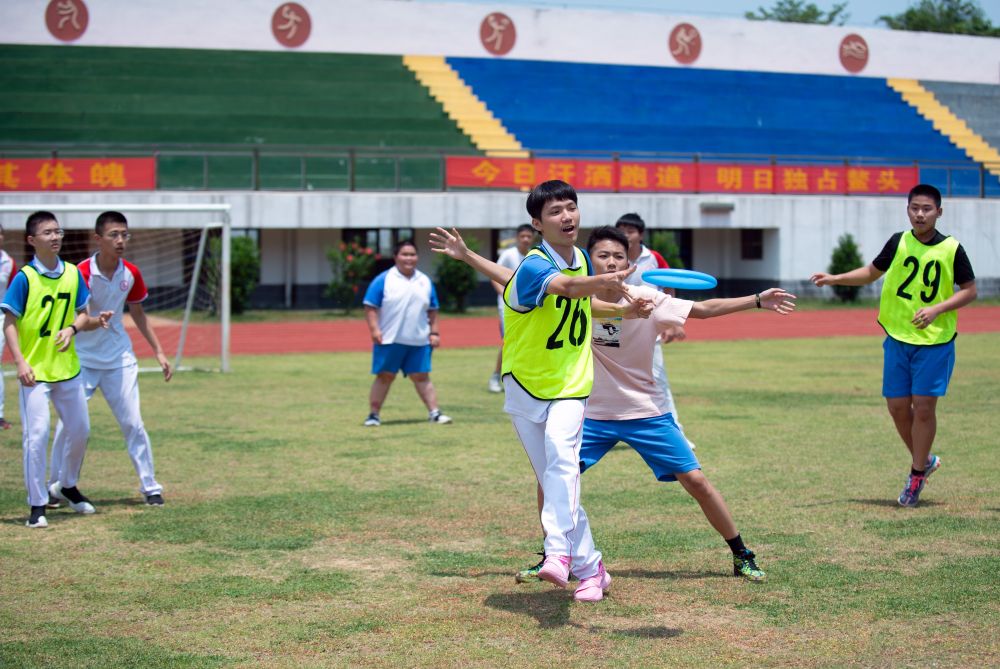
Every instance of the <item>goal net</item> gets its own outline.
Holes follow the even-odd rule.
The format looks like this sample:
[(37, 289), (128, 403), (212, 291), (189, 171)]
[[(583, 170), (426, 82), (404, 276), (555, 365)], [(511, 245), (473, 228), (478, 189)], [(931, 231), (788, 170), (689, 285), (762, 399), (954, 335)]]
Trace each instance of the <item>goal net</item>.
[[(65, 232), (60, 258), (78, 264), (95, 253), (94, 223), (99, 213), (109, 210), (120, 211), (128, 219), (130, 236), (124, 258), (139, 268), (149, 293), (142, 307), (164, 350), (178, 370), (229, 370), (229, 204), (181, 205), (132, 205), (117, 203), (75, 205), (38, 203), (21, 205), (0, 204), (0, 223), (3, 227), (3, 247), (20, 268), (33, 258), (31, 246), (25, 243), (25, 222), (30, 213), (40, 210), (53, 212)], [(135, 327), (126, 309), (125, 324), (140, 362), (140, 371), (158, 371), (152, 349)]]

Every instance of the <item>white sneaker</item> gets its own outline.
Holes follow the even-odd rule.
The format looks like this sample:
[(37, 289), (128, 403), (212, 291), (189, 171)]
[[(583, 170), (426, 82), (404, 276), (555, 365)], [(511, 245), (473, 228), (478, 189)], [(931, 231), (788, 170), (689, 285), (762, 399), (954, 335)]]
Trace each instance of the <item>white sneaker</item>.
[(452, 423), (452, 418), (444, 414), (438, 412), (429, 416), (429, 422), (439, 424), (447, 424)]
[(375, 413), (371, 413), (368, 417), (364, 422), (363, 425), (367, 427), (376, 427), (381, 425), (380, 419), (379, 415)]
[(74, 511), (81, 514), (88, 515), (96, 513), (96, 509), (87, 498), (74, 488), (75, 494), (74, 496), (78, 498), (77, 501), (73, 501), (69, 496), (63, 494), (61, 483), (57, 482), (49, 485), (49, 492), (50, 496), (60, 500), (64, 500)]
[(488, 388), (490, 392), (495, 393), (501, 393), (504, 389), (501, 382), (501, 378), (498, 373), (494, 373), (490, 378), (488, 382)]

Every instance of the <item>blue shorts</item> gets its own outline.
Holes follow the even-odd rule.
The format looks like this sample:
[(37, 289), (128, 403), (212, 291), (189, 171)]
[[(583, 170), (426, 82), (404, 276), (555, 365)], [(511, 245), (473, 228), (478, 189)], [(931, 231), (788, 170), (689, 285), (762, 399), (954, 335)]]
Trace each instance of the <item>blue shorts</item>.
[(404, 376), (414, 373), (429, 373), (431, 369), (431, 356), (432, 348), (429, 344), (417, 346), (394, 343), (392, 344), (374, 344), (371, 374), (388, 373), (395, 374), (402, 369)]
[(954, 339), (948, 343), (935, 345), (915, 345), (902, 342), (887, 336), (884, 341), (883, 396), (887, 398), (909, 397), (915, 395), (939, 397), (945, 396), (955, 363), (955, 350)]
[(586, 418), (584, 422), (580, 458), (581, 471), (585, 471), (594, 465), (620, 441), (629, 445), (641, 456), (659, 481), (676, 481), (676, 474), (700, 469), (700, 465), (683, 434), (677, 426), (671, 413), (667, 413), (656, 417), (618, 421), (612, 420), (597, 420)]

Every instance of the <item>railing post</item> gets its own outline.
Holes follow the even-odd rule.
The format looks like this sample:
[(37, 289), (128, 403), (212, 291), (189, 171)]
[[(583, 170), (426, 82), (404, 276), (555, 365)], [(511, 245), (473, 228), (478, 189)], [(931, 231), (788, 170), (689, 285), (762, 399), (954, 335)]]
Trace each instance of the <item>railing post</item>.
[(355, 191), (355, 163), (356, 153), (354, 149), (350, 149), (348, 152), (348, 190), (352, 192)]
[(252, 186), (253, 190), (258, 191), (260, 190), (260, 170), (259, 163), (260, 155), (258, 147), (252, 150)]

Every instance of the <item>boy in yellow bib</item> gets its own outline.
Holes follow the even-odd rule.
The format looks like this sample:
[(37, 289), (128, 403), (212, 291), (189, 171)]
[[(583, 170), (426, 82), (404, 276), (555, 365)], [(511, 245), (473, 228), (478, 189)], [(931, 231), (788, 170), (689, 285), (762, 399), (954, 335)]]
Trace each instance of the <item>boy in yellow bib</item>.
[(35, 258), (16, 274), (0, 306), (4, 313), (4, 334), (15, 363), (19, 382), (25, 483), (31, 508), (27, 527), (46, 528), (45, 508), (50, 502), (46, 479), (46, 457), (50, 419), (48, 401), (52, 402), (65, 426), (68, 438), (64, 458), (57, 465), (59, 480), (57, 499), (65, 500), (74, 511), (85, 514), (95, 513), (94, 507), (76, 487), (89, 435), (89, 417), (73, 338), (81, 330), (91, 330), (107, 324), (112, 312), (103, 312), (98, 319), (86, 314), (89, 291), (76, 266), (58, 258), (64, 234), (53, 214), (39, 210), (27, 217), (26, 242), (34, 248)]
[[(545, 537), (545, 560), (538, 577), (565, 588), (571, 573), (581, 581), (573, 596), (577, 601), (599, 601), (611, 582), (592, 539), (587, 516), (580, 504), (579, 458), (584, 410), (593, 383), (592, 316), (648, 316), (650, 308), (646, 301), (632, 301), (623, 282), (635, 269), (595, 276), (587, 253), (576, 247), (580, 218), (575, 189), (565, 182), (554, 180), (535, 186), (525, 203), (534, 229), (542, 235), (542, 243), (527, 254), (504, 289), (505, 333), (502, 356), (502, 374), (506, 408), (544, 494), (541, 516)], [(485, 269), (493, 264), (467, 249), (456, 231), (431, 233), (431, 244), (436, 252), (448, 253), (490, 276)], [(630, 300), (631, 304), (592, 303), (591, 296), (601, 291)]]
[(940, 467), (941, 458), (931, 453), (936, 430), (936, 406), (938, 397), (945, 395), (955, 361), (954, 339), (957, 335), (957, 310), (973, 301), (977, 295), (974, 272), (965, 251), (956, 239), (936, 231), (936, 222), (942, 213), (940, 192), (934, 186), (919, 184), (909, 192), (907, 211), (912, 229), (892, 236), (876, 259), (868, 265), (837, 276), (818, 272), (810, 278), (816, 286), (835, 285), (860, 286), (870, 284), (884, 275), (878, 320), (887, 334), (884, 344), (883, 394), (896, 429), (911, 455), (911, 472), (897, 502), (902, 506), (915, 507), (927, 478)]

